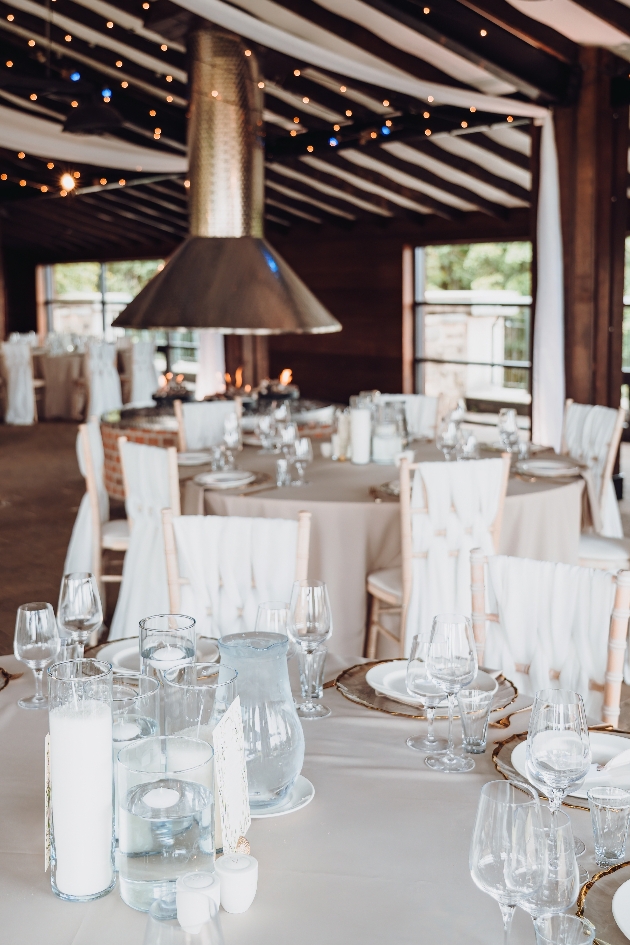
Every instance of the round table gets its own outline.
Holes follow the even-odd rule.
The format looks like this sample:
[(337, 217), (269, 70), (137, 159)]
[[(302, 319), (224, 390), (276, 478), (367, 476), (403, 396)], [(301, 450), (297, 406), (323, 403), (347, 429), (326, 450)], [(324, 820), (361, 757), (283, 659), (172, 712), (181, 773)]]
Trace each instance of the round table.
[[(309, 577), (327, 582), (335, 622), (333, 635), (328, 644), (330, 651), (341, 655), (362, 653), (364, 649), (367, 599), (365, 578), (373, 571), (399, 565), (401, 548), (399, 505), (397, 501), (375, 501), (369, 489), (399, 477), (395, 466), (371, 464), (361, 466), (329, 460), (317, 455), (305, 474), (309, 484), (302, 487), (264, 487), (247, 495), (205, 490), (193, 482), (193, 476), (209, 467), (180, 467), (180, 479), (184, 488), (182, 510), (184, 514), (210, 514), (296, 519), (300, 510), (312, 512), (309, 564)], [(530, 483), (513, 477), (509, 481), (501, 533), (499, 553), (577, 565), (582, 512), (583, 479), (562, 486), (549, 480)], [(240, 468), (275, 475), (275, 456), (263, 454), (253, 447), (245, 447), (237, 460)], [(416, 461), (443, 461), (443, 454), (432, 444), (422, 444), (416, 447)]]

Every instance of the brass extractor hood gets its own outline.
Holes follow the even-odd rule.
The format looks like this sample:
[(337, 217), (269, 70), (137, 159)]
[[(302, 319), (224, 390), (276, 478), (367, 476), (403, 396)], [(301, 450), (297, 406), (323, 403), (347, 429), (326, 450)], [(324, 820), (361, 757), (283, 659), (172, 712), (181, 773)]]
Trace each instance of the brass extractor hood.
[(239, 37), (207, 24), (192, 30), (188, 38), (190, 99), (188, 128), (190, 235), (173, 254), (162, 271), (156, 275), (114, 321), (115, 326), (132, 328), (211, 329), (228, 334), (326, 333), (339, 331), (342, 327), (263, 237), (264, 171), (262, 96), (256, 59)]

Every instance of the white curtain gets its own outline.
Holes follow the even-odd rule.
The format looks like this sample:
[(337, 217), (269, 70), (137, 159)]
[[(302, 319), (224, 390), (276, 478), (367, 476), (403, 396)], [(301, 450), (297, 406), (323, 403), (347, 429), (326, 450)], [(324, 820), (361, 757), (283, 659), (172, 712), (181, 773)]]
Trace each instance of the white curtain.
[(223, 439), (225, 418), (230, 414), (236, 413), (236, 406), (234, 401), (204, 401), (202, 402), (184, 402), (182, 406), (187, 448), (189, 450), (198, 450), (219, 445)]
[(122, 399), (120, 377), (117, 370), (117, 352), (115, 343), (89, 342), (86, 359), (86, 368), (88, 379), (89, 395), (88, 416), (101, 416), (109, 411), (122, 409)]
[(34, 423), (34, 406), (33, 373), (31, 355), (31, 347), (28, 340), (21, 339), (2, 344), (2, 351), (4, 363), (4, 370), (7, 386), (7, 402), (5, 416), (5, 423), (15, 425), (29, 425)]
[(552, 447), (560, 452), (565, 395), (563, 257), (558, 167), (553, 118), (549, 112), (542, 124), (540, 155), (540, 173), (537, 226), (537, 289), (534, 325), (533, 355), (532, 414), (532, 440), (536, 443)]
[(174, 519), (174, 526), (180, 575), (189, 579), (191, 584), (181, 586), (181, 611), (197, 620), (197, 631), (203, 635), (218, 637), (229, 633), (254, 630), (258, 604), (270, 600), (289, 601), (295, 578), (298, 522), (291, 520), (245, 517), (195, 516), (185, 515)]
[(122, 583), (109, 635), (110, 640), (139, 635), (139, 620), (152, 615), (170, 612), (161, 512), (171, 505), (169, 486), (167, 450), (126, 441), (122, 446), (122, 456), (128, 493), (126, 497), (126, 509), (131, 531), (129, 545), (124, 561)]
[[(93, 550), (93, 527), (90, 497), (86, 491), (81, 501), (74, 525), (64, 564), (64, 574), (77, 571), (86, 571), (90, 572), (94, 571)], [(87, 425), (91, 457), (97, 488), (100, 517), (101, 524), (109, 519), (109, 499), (103, 480), (104, 453), (99, 421), (92, 418)], [(78, 463), (81, 474), (86, 478), (86, 465), (81, 436), (78, 432), (76, 446)]]
[(155, 350), (154, 341), (137, 341), (131, 345), (131, 367), (132, 379), (131, 402), (135, 405), (153, 405), (152, 395), (158, 388), (158, 377), (154, 362)]
[(564, 432), (567, 450), (571, 456), (588, 467), (589, 475), (585, 477), (587, 483), (595, 530), (606, 537), (623, 538), (623, 530), (619, 508), (612, 479), (604, 484), (602, 497), (602, 478), (618, 414), (615, 409), (597, 405), (593, 406), (573, 403), (568, 407)]
[(195, 398), (200, 401), (206, 396), (214, 395), (225, 391), (225, 360), (224, 337), (221, 333), (208, 329), (201, 329), (199, 333), (198, 371), (196, 381)]
[(590, 689), (589, 680), (603, 686), (605, 677), (609, 628), (615, 590), (611, 573), (562, 564), (499, 556), (489, 557), (487, 569), (487, 613), (498, 613), (499, 623), (488, 621), (484, 661), (487, 666), (500, 670), (517, 685), (519, 691), (532, 695), (541, 688), (563, 688), (580, 692), (584, 698), (587, 714), (601, 718), (602, 693)]
[(438, 398), (432, 396), (420, 394), (381, 394), (378, 402), (404, 402), (407, 427), (410, 437), (425, 437), (429, 439), (434, 439), (436, 434)]

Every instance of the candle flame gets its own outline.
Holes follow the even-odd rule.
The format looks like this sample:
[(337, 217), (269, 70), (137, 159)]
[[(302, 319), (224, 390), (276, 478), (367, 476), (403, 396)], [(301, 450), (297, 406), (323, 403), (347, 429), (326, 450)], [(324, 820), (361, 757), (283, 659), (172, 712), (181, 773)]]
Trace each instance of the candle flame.
[(226, 372), (224, 376), (226, 384), (231, 384), (231, 374)]
[(159, 387), (161, 388), (166, 387), (167, 382), (166, 378), (164, 374), (159, 375)]
[(176, 379), (177, 383), (181, 383), (184, 379), (184, 375), (182, 374), (178, 374), (176, 377)]
[(243, 367), (239, 366), (235, 372), (235, 386), (238, 390), (242, 386), (243, 378)]
[(288, 368), (282, 370), (280, 374), (279, 379), (280, 384), (286, 386), (290, 384), (292, 380), (293, 376), (292, 370)]

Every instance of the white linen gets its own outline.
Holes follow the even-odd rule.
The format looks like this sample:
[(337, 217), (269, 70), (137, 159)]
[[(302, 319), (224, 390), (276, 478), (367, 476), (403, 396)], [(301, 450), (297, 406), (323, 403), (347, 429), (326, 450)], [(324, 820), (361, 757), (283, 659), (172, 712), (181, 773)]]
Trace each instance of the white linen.
[[(64, 574), (77, 571), (94, 572), (93, 525), (90, 498), (87, 490), (82, 498), (75, 521), (64, 565)], [(104, 453), (99, 421), (95, 417), (87, 424), (92, 464), (96, 481), (101, 524), (109, 519), (109, 498), (103, 481)], [(76, 444), (77, 458), (80, 471), (84, 478), (87, 478), (86, 463), (83, 451), (81, 434), (78, 432)]]
[(377, 402), (403, 402), (405, 406), (405, 413), (408, 431), (410, 438), (417, 437), (424, 437), (430, 439), (435, 439), (437, 422), (438, 398), (422, 394), (381, 394)]
[(596, 531), (606, 537), (623, 538), (623, 530), (620, 514), (612, 479), (602, 487), (602, 478), (618, 414), (615, 409), (597, 405), (593, 406), (573, 403), (567, 407), (564, 435), (567, 450), (571, 457), (588, 467), (589, 474), (586, 478)]
[(7, 390), (7, 402), (4, 420), (6, 424), (19, 425), (31, 425), (34, 421), (34, 397), (31, 347), (28, 340), (19, 339), (2, 344), (2, 349)]
[[(541, 688), (562, 688), (580, 692), (584, 698), (587, 714), (600, 719), (604, 694), (590, 689), (589, 680), (603, 686), (606, 670), (609, 627), (615, 591), (613, 575), (607, 572), (563, 564), (502, 556), (489, 557), (487, 568), (487, 613), (499, 613), (499, 623), (488, 621), (484, 661), (486, 665), (499, 669), (518, 686), (519, 691), (533, 695)], [(529, 667), (529, 673), (518, 672), (516, 666)], [(551, 672), (560, 674), (558, 679), (550, 678)]]
[(294, 520), (228, 516), (183, 515), (173, 519), (179, 565), (180, 576), (190, 579), (190, 584), (181, 587), (181, 610), (197, 620), (197, 633), (217, 637), (230, 633), (254, 630), (258, 603), (274, 600), (289, 601), (295, 576), (298, 523)]
[(131, 400), (134, 405), (146, 404), (153, 405), (152, 395), (158, 388), (158, 377), (154, 362), (155, 350), (155, 345), (152, 340), (134, 342), (131, 346), (131, 371), (132, 375)]
[(120, 378), (116, 366), (117, 353), (115, 344), (91, 341), (88, 346), (85, 367), (89, 391), (89, 403), (86, 416), (100, 416), (112, 410), (118, 410), (122, 408), (122, 399)]
[(565, 394), (563, 257), (558, 167), (553, 118), (549, 111), (542, 125), (540, 156), (540, 175), (537, 222), (537, 288), (534, 324), (532, 398), (532, 441), (560, 451)]
[(122, 456), (127, 492), (126, 509), (131, 531), (129, 545), (124, 561), (122, 583), (110, 631), (109, 640), (138, 635), (139, 620), (152, 615), (170, 612), (161, 511), (171, 506), (167, 450), (128, 441), (122, 444)]
[(201, 401), (206, 396), (211, 396), (225, 391), (225, 353), (224, 336), (219, 332), (209, 329), (203, 329), (198, 332), (199, 340), (198, 358), (199, 362), (196, 380), (195, 395), (196, 400)]
[(201, 402), (184, 402), (182, 406), (187, 449), (194, 451), (219, 445), (223, 439), (225, 418), (229, 415), (236, 413), (236, 405), (234, 401), (205, 401)]
[(407, 653), (414, 634), (429, 632), (434, 614), (449, 612), (471, 614), (470, 567), (470, 551), (478, 546), (487, 554), (495, 553), (491, 529), (497, 513), (503, 479), (503, 459), (489, 459), (463, 463), (439, 462), (421, 463), (415, 471), (411, 500), (412, 510), (429, 509), (412, 513), (412, 587), (405, 632)]

